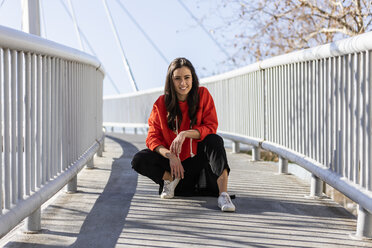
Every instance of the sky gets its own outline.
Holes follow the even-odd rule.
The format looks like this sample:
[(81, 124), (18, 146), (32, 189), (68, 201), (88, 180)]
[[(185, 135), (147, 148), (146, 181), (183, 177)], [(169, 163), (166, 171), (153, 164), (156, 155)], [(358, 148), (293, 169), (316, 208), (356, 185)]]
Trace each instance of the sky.
[[(201, 19), (206, 15), (212, 16), (218, 0), (106, 0), (117, 29), (119, 37), (139, 90), (144, 90), (163, 87), (168, 66), (175, 57), (186, 57), (191, 61), (196, 69), (199, 78), (207, 77), (225, 70), (221, 65), (221, 61), (227, 58), (224, 51), (229, 52), (228, 48), (221, 49), (211, 38), (211, 33), (207, 34), (208, 28), (204, 30), (194, 19)], [(70, 0), (76, 15), (77, 23), (81, 31), (84, 51), (97, 57), (102, 63), (106, 73), (103, 96), (131, 93), (133, 90), (120, 55), (120, 50), (117, 44), (104, 7), (103, 0)], [(81, 50), (78, 39), (71, 16), (68, 10), (68, 0), (40, 0), (41, 8), (41, 36), (61, 44)], [(0, 0), (0, 25), (20, 30), (22, 17), (21, 0)], [(207, 18), (210, 21), (218, 23), (220, 19)], [(151, 45), (155, 43), (156, 49)], [(188, 12), (186, 8), (190, 10), (192, 14)]]

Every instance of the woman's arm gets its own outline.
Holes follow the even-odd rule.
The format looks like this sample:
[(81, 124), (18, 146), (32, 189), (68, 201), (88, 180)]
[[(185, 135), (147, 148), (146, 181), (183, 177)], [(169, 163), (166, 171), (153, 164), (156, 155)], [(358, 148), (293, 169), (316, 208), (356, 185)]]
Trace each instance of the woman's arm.
[(179, 154), (181, 151), (182, 146), (186, 138), (198, 139), (200, 138), (200, 134), (198, 130), (194, 129), (190, 129), (190, 130), (181, 131), (173, 141), (170, 147), (170, 151), (175, 154)]
[(176, 154), (171, 152), (171, 151), (164, 147), (164, 146), (161, 145), (157, 147), (156, 146), (155, 151), (164, 157), (169, 159), (170, 163), (171, 172), (171, 176), (175, 178), (184, 178), (184, 170), (180, 160)]

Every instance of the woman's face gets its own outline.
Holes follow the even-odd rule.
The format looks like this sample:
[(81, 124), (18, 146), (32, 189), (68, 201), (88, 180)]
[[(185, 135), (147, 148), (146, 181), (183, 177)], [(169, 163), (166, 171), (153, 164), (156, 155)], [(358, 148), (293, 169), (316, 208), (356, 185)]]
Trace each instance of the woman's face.
[(173, 72), (173, 76), (172, 76), (174, 87), (176, 91), (178, 99), (179, 100), (184, 102), (187, 98), (188, 94), (192, 88), (192, 76), (191, 72), (189, 68), (185, 66), (182, 67), (177, 69)]

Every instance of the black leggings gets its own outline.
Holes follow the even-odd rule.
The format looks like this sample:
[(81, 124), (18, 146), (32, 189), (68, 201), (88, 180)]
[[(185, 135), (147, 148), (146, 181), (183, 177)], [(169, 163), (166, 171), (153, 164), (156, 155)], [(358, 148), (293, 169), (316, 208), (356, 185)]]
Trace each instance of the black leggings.
[[(223, 139), (219, 136), (215, 134), (210, 134), (202, 141), (198, 143), (197, 155), (190, 157), (182, 162), (184, 170), (184, 178), (179, 183), (175, 191), (175, 195), (187, 196), (198, 195), (203, 195), (218, 196), (219, 192), (217, 183), (217, 179), (222, 173), (225, 168), (229, 174), (230, 170), (228, 165)], [(159, 194), (162, 190), (163, 186), (163, 176), (165, 171), (171, 171), (168, 159), (162, 156), (156, 152), (149, 149), (145, 149), (135, 154), (131, 163), (134, 170), (143, 175), (151, 179), (156, 183), (160, 185), (159, 190)]]

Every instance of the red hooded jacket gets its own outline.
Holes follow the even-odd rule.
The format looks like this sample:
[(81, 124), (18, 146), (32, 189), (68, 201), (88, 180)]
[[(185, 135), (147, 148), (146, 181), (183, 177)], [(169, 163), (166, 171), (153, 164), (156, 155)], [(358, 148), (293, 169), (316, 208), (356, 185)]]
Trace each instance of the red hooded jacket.
[[(188, 106), (187, 101), (183, 102), (179, 101), (180, 109), (182, 113), (182, 122), (178, 131), (179, 132), (191, 129), (195, 129), (199, 131), (200, 135), (200, 140), (191, 139), (191, 144), (189, 138), (186, 138), (182, 146), (181, 152), (179, 156), (181, 161), (185, 160), (197, 152), (197, 143), (201, 141), (209, 134), (216, 133), (218, 123), (216, 111), (213, 99), (206, 87), (199, 87), (198, 94), (199, 92), (199, 104), (197, 112), (197, 120), (195, 125), (190, 128), (190, 119), (188, 113)], [(147, 147), (153, 151), (159, 146), (162, 145), (168, 149), (169, 149), (172, 142), (176, 136), (176, 133), (169, 129), (167, 122), (167, 112), (165, 104), (164, 95), (161, 95), (154, 104), (148, 122), (149, 126), (149, 130), (146, 142)]]

